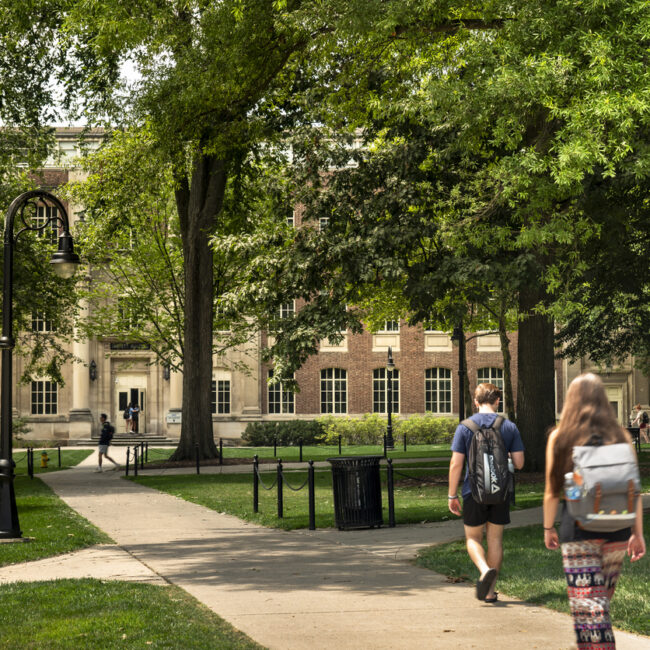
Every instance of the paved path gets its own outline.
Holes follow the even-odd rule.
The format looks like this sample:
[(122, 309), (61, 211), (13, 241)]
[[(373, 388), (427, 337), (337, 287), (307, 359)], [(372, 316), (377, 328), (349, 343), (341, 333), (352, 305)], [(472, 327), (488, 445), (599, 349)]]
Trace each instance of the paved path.
[[(265, 647), (282, 649), (347, 648), (443, 648), (556, 649), (572, 647), (573, 636), (570, 617), (507, 598), (497, 606), (476, 602), (471, 585), (448, 583), (444, 577), (408, 562), (417, 548), (463, 535), (459, 522), (342, 532), (335, 530), (286, 532), (260, 527), (121, 479), (117, 472), (93, 473), (94, 455), (77, 468), (40, 476), (73, 508), (116, 540), (118, 548), (112, 547), (117, 577), (130, 575), (149, 580), (161, 580), (178, 585)], [(617, 632), (618, 650), (650, 650), (650, 639)], [(518, 524), (539, 521), (539, 510), (515, 512)], [(22, 580), (31, 574), (30, 565), (22, 565)], [(55, 558), (54, 563), (66, 565), (67, 559)]]

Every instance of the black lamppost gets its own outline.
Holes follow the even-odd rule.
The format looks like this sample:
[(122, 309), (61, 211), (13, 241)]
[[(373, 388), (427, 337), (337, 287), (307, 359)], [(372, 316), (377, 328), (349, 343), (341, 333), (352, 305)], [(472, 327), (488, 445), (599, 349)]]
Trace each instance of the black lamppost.
[(458, 325), (454, 328), (451, 336), (452, 342), (455, 346), (458, 346), (459, 364), (458, 374), (459, 378), (459, 422), (462, 422), (465, 418), (465, 385), (464, 355), (465, 351), (464, 340), (464, 334), (461, 320)]
[[(60, 224), (62, 231), (58, 241), (58, 249), (52, 256), (50, 261), (58, 276), (71, 278), (80, 260), (74, 250), (67, 213), (60, 200), (46, 191), (34, 190), (22, 194), (13, 201), (6, 214), (4, 233), (2, 332), (0, 343), (2, 366), (0, 399), (0, 538), (20, 538), (21, 534), (18, 519), (13, 480), (15, 464), (12, 457), (12, 354), (15, 343), (13, 336), (13, 254), (16, 241), (23, 232), (32, 231), (42, 231), (52, 224), (56, 223)], [(42, 208), (55, 207), (57, 212), (52, 211), (49, 216), (44, 209), (45, 219), (36, 221), (39, 204)], [(13, 231), (17, 216), (21, 227), (15, 235)]]
[(394, 443), (392, 427), (392, 379), (395, 366), (392, 355), (392, 348), (388, 347), (386, 372), (387, 392), (387, 422), (386, 445), (386, 449), (394, 449)]

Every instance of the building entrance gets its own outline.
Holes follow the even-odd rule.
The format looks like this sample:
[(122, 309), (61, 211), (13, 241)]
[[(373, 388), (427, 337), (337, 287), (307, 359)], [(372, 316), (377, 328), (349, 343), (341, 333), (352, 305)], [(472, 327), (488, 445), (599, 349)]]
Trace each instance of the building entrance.
[(623, 390), (622, 386), (616, 386), (606, 385), (605, 388), (608, 398), (617, 419), (623, 425), (624, 412), (623, 414)]
[(124, 413), (130, 403), (132, 406), (137, 404), (140, 409), (137, 425), (137, 433), (144, 433), (146, 430), (146, 398), (147, 376), (128, 373), (121, 375), (117, 375), (115, 382), (115, 397), (114, 401), (115, 413), (114, 421), (116, 424), (116, 432), (121, 433), (126, 432), (126, 421), (124, 417)]

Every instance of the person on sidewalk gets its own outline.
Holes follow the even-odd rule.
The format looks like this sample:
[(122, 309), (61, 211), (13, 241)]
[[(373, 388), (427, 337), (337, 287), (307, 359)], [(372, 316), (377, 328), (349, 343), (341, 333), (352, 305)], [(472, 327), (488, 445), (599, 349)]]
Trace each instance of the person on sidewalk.
[(561, 546), (562, 556), (570, 607), (573, 617), (578, 649), (609, 650), (616, 648), (610, 616), (610, 606), (626, 550), (632, 562), (643, 558), (646, 548), (643, 533), (643, 507), (640, 495), (636, 501), (636, 516), (633, 527), (609, 532), (593, 532), (580, 527), (569, 513), (565, 501), (562, 510), (559, 534), (555, 527), (557, 511), (565, 480), (565, 474), (573, 472), (573, 448), (587, 445), (632, 444), (631, 438), (617, 421), (600, 378), (589, 372), (576, 378), (569, 386), (558, 427), (549, 435), (546, 453), (546, 480), (543, 506), (545, 547), (552, 550)]
[(132, 425), (131, 412), (132, 406), (131, 402), (129, 402), (123, 414), (125, 422), (126, 433), (130, 433), (132, 429)]
[(131, 432), (137, 434), (139, 433), (139, 419), (140, 409), (137, 403), (134, 403), (130, 409), (131, 421)]
[(648, 435), (648, 428), (650, 421), (650, 419), (646, 411), (642, 409), (641, 405), (640, 403), (635, 406), (636, 413), (634, 418), (631, 423), (631, 427), (639, 427), (640, 440), (645, 443), (650, 442)]
[[(452, 455), (449, 471), (449, 482), (448, 503), (449, 509), (454, 515), (463, 516), (467, 550), (470, 558), (479, 571), (476, 594), (479, 599), (491, 603), (497, 602), (496, 581), (503, 558), (502, 542), (504, 525), (510, 524), (510, 499), (506, 498), (504, 502), (493, 505), (485, 505), (476, 502), (472, 495), (469, 472), (467, 467), (461, 493), (463, 500), (462, 510), (457, 491), (464, 463), (469, 454), (470, 446), (474, 433), (469, 427), (462, 423), (457, 427), (452, 443)], [(478, 411), (470, 419), (479, 428), (491, 428), (499, 418), (499, 424), (495, 428), (499, 430), (504, 444), (505, 450), (509, 455), (515, 468), (520, 470), (524, 464), (524, 447), (519, 430), (514, 423), (496, 414), (502, 394), (498, 387), (489, 383), (481, 383), (475, 390), (474, 401)], [(483, 546), (484, 531), (487, 541), (487, 555)]]
[(114, 428), (107, 419), (106, 414), (102, 413), (100, 416), (100, 421), (102, 425), (98, 448), (98, 465), (96, 471), (101, 472), (103, 471), (102, 467), (103, 457), (113, 463), (115, 470), (119, 467), (118, 463), (108, 455), (108, 448), (113, 437), (114, 432)]

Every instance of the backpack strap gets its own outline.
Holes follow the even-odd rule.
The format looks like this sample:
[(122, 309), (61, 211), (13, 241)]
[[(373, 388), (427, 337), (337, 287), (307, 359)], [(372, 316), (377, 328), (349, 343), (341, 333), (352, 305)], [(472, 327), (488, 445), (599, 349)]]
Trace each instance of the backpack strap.
[(493, 424), (492, 427), (496, 432), (500, 433), (501, 426), (505, 418), (501, 415), (498, 415)]
[(480, 428), (471, 418), (468, 418), (464, 420), (459, 423), (464, 426), (474, 433), (475, 434), (477, 433)]

